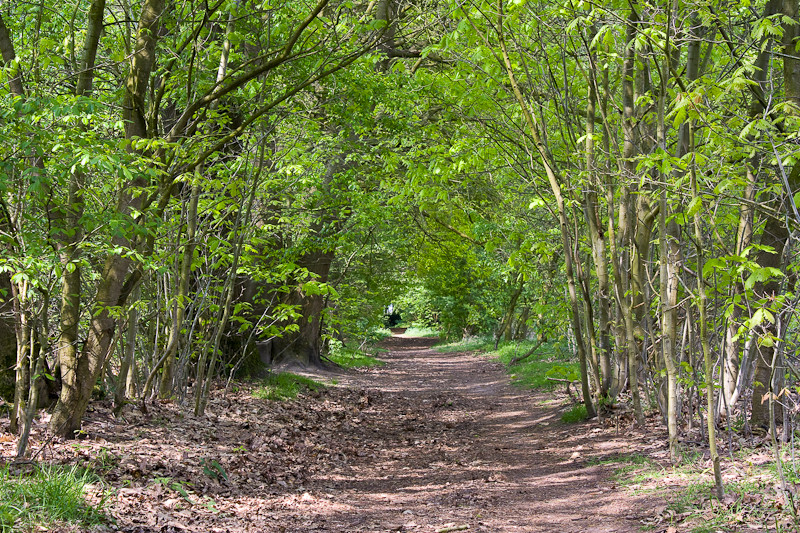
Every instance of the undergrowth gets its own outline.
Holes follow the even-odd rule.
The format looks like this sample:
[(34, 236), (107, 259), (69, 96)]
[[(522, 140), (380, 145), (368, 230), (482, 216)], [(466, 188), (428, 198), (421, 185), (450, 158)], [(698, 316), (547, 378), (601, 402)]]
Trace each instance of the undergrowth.
[(336, 339), (332, 339), (329, 344), (328, 352), (325, 356), (331, 361), (344, 368), (355, 368), (381, 366), (384, 363), (376, 358), (376, 355), (384, 350), (367, 343), (366, 341), (358, 348), (346, 346), (340, 341)]
[(385, 363), (376, 358), (376, 355), (382, 351), (377, 349), (372, 352), (366, 352), (356, 349), (343, 348), (342, 350), (335, 352), (330, 352), (326, 357), (338, 365), (345, 368), (357, 368), (381, 366)]
[(410, 326), (406, 331), (403, 336), (410, 337), (423, 337), (428, 338), (435, 337), (439, 337), (440, 333), (438, 329), (422, 326), (418, 327), (414, 326)]
[[(767, 530), (772, 531), (796, 531), (794, 521), (787, 509), (785, 503), (775, 490), (778, 482), (774, 464), (768, 463), (756, 466), (740, 455), (740, 459), (748, 466), (740, 468), (743, 464), (729, 471), (724, 483), (725, 497), (720, 503), (714, 496), (714, 482), (707, 463), (702, 454), (684, 453), (682, 463), (676, 466), (663, 466), (646, 456), (637, 454), (628, 454), (593, 462), (596, 464), (616, 464), (614, 476), (617, 483), (631, 491), (657, 493), (666, 497), (667, 508), (658, 516), (650, 517), (648, 525), (662, 531), (665, 524), (676, 530), (698, 533), (711, 533), (719, 531)], [(665, 491), (667, 485), (671, 490)]]
[(584, 404), (578, 404), (574, 406), (569, 410), (561, 415), (561, 420), (566, 423), (576, 423), (584, 421), (587, 419), (587, 412), (586, 408)]
[(260, 399), (265, 399), (275, 401), (281, 401), (296, 398), (298, 394), (307, 390), (315, 391), (325, 386), (321, 383), (306, 377), (290, 373), (270, 374), (264, 381), (263, 385), (254, 391), (253, 396)]
[(25, 532), (39, 530), (50, 530), (53, 525), (64, 523), (88, 527), (104, 523), (106, 519), (102, 511), (102, 504), (96, 508), (86, 502), (84, 495), (89, 486), (98, 481), (97, 477), (88, 471), (74, 466), (37, 466), (32, 473), (19, 475), (12, 474), (8, 465), (0, 467), (0, 532)]
[(474, 337), (457, 342), (437, 346), (437, 350), (444, 353), (464, 351), (479, 351), (484, 353), (488, 356), (497, 359), (505, 365), (513, 383), (519, 386), (536, 389), (552, 389), (563, 384), (547, 378), (564, 379), (575, 381), (579, 380), (579, 365), (560, 342), (544, 343), (529, 357), (514, 365), (510, 364), (512, 360), (525, 354), (539, 342), (535, 341), (517, 341), (499, 344), (497, 351), (494, 347), (494, 340), (486, 337)]

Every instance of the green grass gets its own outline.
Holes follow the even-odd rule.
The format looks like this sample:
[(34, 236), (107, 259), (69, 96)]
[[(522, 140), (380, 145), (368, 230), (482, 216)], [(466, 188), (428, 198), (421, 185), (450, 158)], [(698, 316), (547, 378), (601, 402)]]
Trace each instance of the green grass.
[(377, 333), (372, 337), (367, 337), (361, 347), (357, 348), (346, 347), (339, 339), (331, 339), (328, 346), (327, 358), (342, 367), (349, 368), (372, 367), (385, 364), (374, 357), (378, 352), (384, 352), (387, 350), (374, 347), (375, 342), (390, 335), (389, 331), (385, 329), (386, 335), (380, 333), (385, 330), (372, 330)]
[(253, 397), (275, 401), (282, 401), (296, 398), (298, 394), (307, 390), (315, 391), (324, 387), (323, 384), (309, 378), (290, 373), (282, 373), (278, 374), (272, 374), (264, 380), (264, 384), (253, 393)]
[(477, 351), (484, 352), (487, 356), (496, 358), (506, 366), (514, 384), (527, 388), (551, 390), (563, 384), (549, 380), (546, 378), (569, 379), (575, 381), (579, 379), (579, 364), (566, 350), (563, 345), (557, 342), (542, 344), (533, 355), (515, 365), (510, 365), (511, 360), (528, 352), (538, 342), (534, 341), (518, 341), (500, 344), (497, 350), (494, 349), (494, 340), (486, 337), (476, 337), (456, 342), (440, 345), (435, 348), (440, 352), (446, 353), (466, 351)]
[(0, 531), (4, 532), (41, 530), (58, 523), (68, 523), (87, 527), (104, 523), (106, 519), (100, 508), (93, 507), (86, 502), (84, 496), (87, 486), (97, 482), (98, 478), (86, 470), (76, 467), (48, 466), (36, 467), (32, 473), (17, 476), (9, 472), (9, 466), (0, 467)]
[[(776, 510), (771, 503), (765, 503), (773, 491), (769, 490), (776, 480), (755, 479), (749, 475), (737, 480), (727, 480), (724, 484), (726, 495), (725, 503), (718, 502), (713, 496), (714, 482), (707, 465), (700, 454), (687, 453), (680, 466), (664, 467), (649, 457), (638, 454), (628, 454), (597, 461), (592, 464), (615, 464), (614, 478), (620, 486), (636, 492), (662, 493), (667, 499), (667, 510), (662, 516), (670, 524), (678, 526), (678, 530), (696, 533), (710, 533), (718, 531), (735, 531), (748, 530), (747, 525), (763, 525), (775, 519)], [(663, 492), (663, 479), (669, 475), (681, 479), (680, 488)], [(762, 465), (762, 472), (769, 471), (771, 465)], [(679, 523), (674, 523), (674, 517), (679, 517)], [(669, 484), (674, 486), (674, 481)]]
[(410, 337), (439, 337), (440, 331), (437, 329), (429, 327), (416, 327), (412, 326), (407, 329), (404, 335)]
[(634, 453), (622, 455), (607, 459), (595, 460), (587, 461), (591, 465), (606, 465), (610, 464), (619, 465), (614, 470), (614, 479), (622, 486), (628, 486), (656, 479), (663, 475), (664, 471), (655, 461), (644, 455)]
[(587, 413), (586, 408), (584, 404), (579, 404), (573, 406), (570, 410), (561, 415), (561, 420), (566, 423), (576, 423), (584, 421), (587, 419)]
[(469, 351), (477, 351), (488, 352), (493, 349), (494, 344), (492, 340), (484, 337), (471, 337), (460, 341), (437, 345), (436, 350), (441, 353), (449, 353)]
[(541, 345), (533, 355), (517, 364), (510, 366), (511, 360), (528, 352), (536, 343), (528, 341), (519, 343), (511, 343), (500, 346), (497, 352), (493, 353), (500, 361), (506, 365), (514, 383), (529, 388), (550, 390), (556, 387), (561, 387), (565, 385), (546, 379), (549, 377), (554, 378), (575, 380), (579, 379), (579, 363), (573, 360), (558, 343), (548, 343)]
[[(335, 363), (342, 367), (349, 368), (373, 367), (385, 364), (376, 358), (372, 353), (366, 352), (356, 349), (341, 348), (335, 351), (331, 351), (326, 357)], [(372, 351), (376, 354), (382, 350), (375, 349)]]

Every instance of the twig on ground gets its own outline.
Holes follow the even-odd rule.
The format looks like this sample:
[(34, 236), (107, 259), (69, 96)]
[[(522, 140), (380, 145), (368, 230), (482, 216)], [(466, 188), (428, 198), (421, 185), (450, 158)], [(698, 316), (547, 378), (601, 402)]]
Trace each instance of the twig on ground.
[(456, 531), (460, 531), (469, 529), (470, 526), (467, 524), (457, 526), (445, 527), (436, 530), (436, 533), (450, 533)]

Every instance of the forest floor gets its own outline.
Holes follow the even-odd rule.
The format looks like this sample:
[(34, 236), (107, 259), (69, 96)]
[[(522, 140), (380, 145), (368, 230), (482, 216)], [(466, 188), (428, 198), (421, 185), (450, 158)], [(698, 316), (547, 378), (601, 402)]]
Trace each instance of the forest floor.
[[(658, 431), (633, 431), (624, 420), (565, 424), (559, 417), (570, 406), (563, 391), (529, 391), (511, 385), (501, 364), (472, 353), (439, 353), (431, 348), (433, 339), (393, 337), (383, 342), (385, 366), (335, 376), (336, 384), (281, 403), (253, 398), (254, 385), (242, 384), (226, 395), (215, 394), (204, 417), (195, 418), (173, 402), (157, 403), (145, 414), (129, 405), (121, 418), (113, 418), (107, 405), (96, 402), (87, 419), (81, 441), (43, 442), (39, 432), (47, 419), (39, 420), (32, 444), (39, 461), (85, 464), (103, 477), (108, 499), (102, 505), (111, 522), (100, 530), (134, 533), (165, 532), (387, 532), (391, 531), (544, 532), (594, 532), (677, 531), (659, 520), (666, 508), (665, 502), (652, 492), (636, 492), (616, 486), (611, 459), (633, 453), (665, 459), (665, 436)], [(3, 457), (12, 455), (13, 440), (0, 438)]]

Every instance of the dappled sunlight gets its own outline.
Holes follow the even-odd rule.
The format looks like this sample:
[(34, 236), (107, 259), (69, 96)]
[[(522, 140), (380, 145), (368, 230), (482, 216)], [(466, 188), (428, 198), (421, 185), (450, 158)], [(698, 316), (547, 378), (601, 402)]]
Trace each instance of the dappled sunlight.
[(96, 406), (85, 426), (86, 440), (45, 450), (44, 457), (64, 462), (81, 461), (103, 471), (107, 481), (124, 484), (109, 507), (123, 532), (173, 531), (182, 522), (189, 531), (327, 531), (336, 532), (433, 531), (447, 524), (467, 525), (472, 532), (633, 532), (656, 504), (651, 497), (621, 493), (610, 479), (611, 467), (595, 460), (628, 452), (629, 439), (596, 425), (565, 426), (559, 419), (569, 402), (564, 395), (526, 391), (510, 386), (501, 366), (471, 354), (440, 354), (429, 348), (433, 342), (392, 338), (392, 351), (385, 354), (386, 367), (344, 374), (339, 384), (282, 403), (254, 398), (255, 386), (244, 386), (225, 397), (214, 395), (204, 417), (193, 417), (171, 401), (149, 405), (147, 415), (128, 407), (120, 420), (112, 417), (108, 407)]

